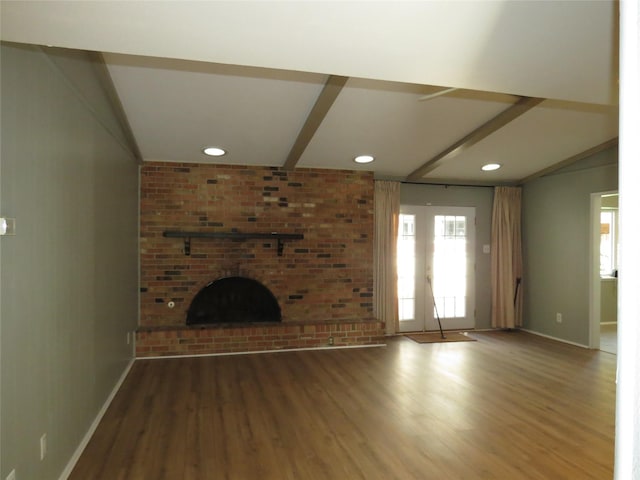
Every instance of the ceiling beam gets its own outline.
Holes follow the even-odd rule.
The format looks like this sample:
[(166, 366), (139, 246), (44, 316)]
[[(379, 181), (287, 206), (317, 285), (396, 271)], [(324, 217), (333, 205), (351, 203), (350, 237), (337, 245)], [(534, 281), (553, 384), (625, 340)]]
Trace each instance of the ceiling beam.
[(581, 152), (568, 158), (530, 175), (518, 181), (518, 185), (522, 185), (533, 180), (549, 174), (560, 169), (564, 168), (590, 156), (594, 155), (617, 145), (618, 143), (618, 138), (617, 136), (596, 146)]
[(131, 152), (139, 165), (143, 164), (143, 157), (120, 98), (118, 94), (112, 78), (102, 54), (98, 52), (89, 52), (97, 73), (104, 88), (122, 130)]
[(285, 170), (293, 170), (295, 167), (317, 130), (329, 111), (335, 100), (346, 83), (349, 77), (330, 75), (323, 88), (298, 135), (292, 147), (282, 168)]
[(424, 101), (439, 97), (440, 96), (459, 90), (459, 88), (455, 87), (450, 87), (452, 88), (447, 88), (428, 94), (422, 96), (418, 98), (418, 101)]
[(521, 97), (517, 102), (493, 118), (426, 162), (407, 177), (407, 181), (416, 181), (424, 177), (425, 174), (435, 169), (442, 163), (458, 155), (482, 140), (536, 106), (541, 103), (545, 99), (532, 97)]

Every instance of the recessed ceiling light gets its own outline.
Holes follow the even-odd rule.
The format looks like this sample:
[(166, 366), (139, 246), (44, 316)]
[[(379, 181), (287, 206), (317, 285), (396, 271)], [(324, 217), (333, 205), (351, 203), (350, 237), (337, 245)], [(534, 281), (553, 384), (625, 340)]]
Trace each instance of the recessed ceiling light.
[(355, 156), (354, 161), (357, 163), (361, 164), (365, 164), (370, 163), (374, 161), (374, 157), (371, 155), (360, 155), (356, 157)]
[(227, 153), (224, 149), (217, 147), (207, 147), (203, 149), (203, 153), (209, 156), (213, 156), (217, 157), (225, 155)]
[(493, 163), (488, 163), (490, 164), (486, 164), (481, 167), (481, 170), (486, 171), (493, 171), (498, 169), (501, 168), (501, 164)]

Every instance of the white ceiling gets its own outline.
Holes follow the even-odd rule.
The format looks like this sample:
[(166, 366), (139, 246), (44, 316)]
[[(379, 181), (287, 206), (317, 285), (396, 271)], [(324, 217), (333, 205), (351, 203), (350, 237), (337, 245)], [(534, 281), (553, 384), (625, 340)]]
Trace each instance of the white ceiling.
[[(414, 181), (504, 183), (517, 182), (617, 137), (617, 6), (613, 1), (450, 1), (394, 2), (261, 1), (255, 2), (33, 2), (1, 2), (1, 34), (3, 40), (102, 52), (144, 160), (213, 162), (199, 151), (208, 144), (221, 145), (230, 152), (216, 163), (283, 166), (329, 75), (350, 77), (297, 161), (297, 167), (372, 169), (379, 178), (405, 178), (437, 155), (461, 143), (462, 147)], [(463, 143), (473, 132), (523, 97), (544, 98), (543, 102), (488, 135)], [(376, 155), (375, 163), (362, 168), (351, 161), (360, 152)], [(451, 86), (460, 90), (423, 101), (420, 97)], [(503, 169), (487, 174), (478, 168), (489, 161), (503, 164)]]

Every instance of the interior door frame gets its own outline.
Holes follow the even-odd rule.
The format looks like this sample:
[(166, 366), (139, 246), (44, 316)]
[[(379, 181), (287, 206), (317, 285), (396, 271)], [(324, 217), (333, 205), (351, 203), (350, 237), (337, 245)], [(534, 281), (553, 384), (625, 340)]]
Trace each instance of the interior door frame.
[[(434, 218), (438, 215), (464, 215), (468, 220), (469, 230), (471, 234), (466, 237), (472, 240), (472, 245), (467, 245), (467, 271), (466, 314), (465, 319), (470, 319), (473, 326), (452, 326), (450, 330), (475, 328), (476, 322), (476, 300), (475, 296), (476, 284), (475, 270), (476, 214), (476, 206), (447, 205), (401, 205), (401, 213), (416, 216), (416, 249), (422, 248), (425, 253), (423, 260), (426, 265), (416, 266), (416, 277), (422, 272), (424, 276), (424, 288), (423, 298), (419, 300), (418, 285), (416, 285), (414, 312), (414, 320), (407, 320), (414, 325), (407, 325), (412, 329), (399, 329), (400, 332), (436, 330), (438, 325), (435, 315), (427, 315), (429, 311), (433, 312), (434, 306), (431, 289), (426, 280), (427, 273), (433, 278), (433, 264), (427, 270), (426, 263), (432, 263), (432, 260), (427, 260), (427, 250), (433, 242), (433, 238), (427, 238), (430, 231), (433, 237), (433, 228), (429, 229), (425, 226), (418, 227), (418, 217)], [(417, 239), (419, 230), (425, 236), (421, 239)], [(421, 324), (419, 330), (415, 330), (417, 323)], [(418, 319), (418, 312), (422, 313), (422, 319)], [(443, 323), (443, 329), (447, 329), (447, 325)], [(417, 305), (420, 300), (422, 305)]]
[(600, 257), (600, 215), (602, 207), (602, 196), (614, 194), (619, 194), (618, 190), (592, 193), (590, 201), (590, 231), (589, 254), (590, 277), (589, 286), (589, 348), (594, 349), (600, 349), (601, 296)]

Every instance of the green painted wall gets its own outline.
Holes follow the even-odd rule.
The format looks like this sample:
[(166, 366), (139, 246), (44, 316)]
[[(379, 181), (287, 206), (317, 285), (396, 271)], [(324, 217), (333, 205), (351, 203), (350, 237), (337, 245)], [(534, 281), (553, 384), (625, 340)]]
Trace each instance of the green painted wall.
[[(91, 60), (84, 54), (3, 43), (1, 49), (1, 111), (0, 210), (4, 216), (16, 218), (17, 235), (0, 239), (0, 348), (1, 370), (0, 397), (1, 454), (0, 478), (4, 479), (13, 468), (19, 480), (58, 479), (132, 358), (132, 345), (126, 345), (127, 332), (135, 330), (137, 322), (137, 223), (138, 167), (125, 143)], [(41, 462), (39, 439), (46, 432), (49, 452)]]
[[(590, 198), (592, 193), (618, 190), (617, 148), (613, 148), (593, 156), (566, 169), (528, 183), (523, 188), (523, 224), (524, 272), (523, 281), (524, 303), (524, 328), (546, 335), (587, 346), (589, 342), (589, 278)], [(562, 313), (562, 323), (556, 323), (556, 313)]]

